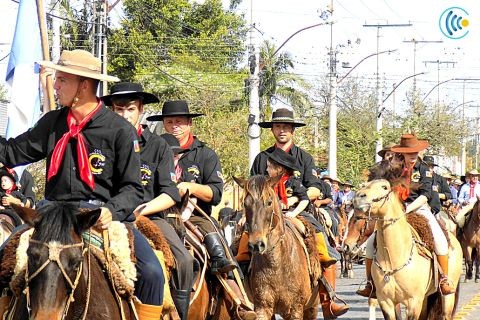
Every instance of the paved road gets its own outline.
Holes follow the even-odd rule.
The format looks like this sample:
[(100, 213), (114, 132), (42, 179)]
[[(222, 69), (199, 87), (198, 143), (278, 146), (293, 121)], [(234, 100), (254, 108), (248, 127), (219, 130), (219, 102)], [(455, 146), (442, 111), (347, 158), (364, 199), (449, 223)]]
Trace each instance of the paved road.
[[(363, 285), (365, 280), (364, 265), (354, 265), (354, 278), (350, 279), (337, 279), (337, 292), (341, 298), (347, 301), (350, 306), (350, 311), (339, 319), (348, 320), (364, 320), (369, 318), (368, 300), (355, 294), (355, 291)], [(462, 280), (460, 294), (460, 298), (456, 315), (453, 320), (476, 320), (480, 319), (480, 283), (476, 283), (472, 281), (465, 283), (463, 282), (464, 276), (462, 276)], [(376, 313), (376, 319), (383, 319), (380, 309), (377, 308)], [(321, 311), (318, 316), (318, 319), (322, 319)], [(277, 319), (281, 319), (279, 316)]]

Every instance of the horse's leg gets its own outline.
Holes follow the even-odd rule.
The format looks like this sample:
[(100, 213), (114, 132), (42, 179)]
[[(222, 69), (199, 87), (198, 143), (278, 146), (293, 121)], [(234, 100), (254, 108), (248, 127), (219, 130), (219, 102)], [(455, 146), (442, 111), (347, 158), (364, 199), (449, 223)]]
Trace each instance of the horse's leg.
[(473, 261), (475, 264), (475, 282), (478, 282), (480, 279), (480, 272), (479, 268), (480, 264), (479, 253), (480, 246), (477, 246), (475, 249), (476, 252), (473, 259), (472, 260), (472, 268), (473, 266)]
[(471, 260), (472, 249), (468, 244), (465, 250), (465, 259), (466, 271), (466, 275), (465, 282), (467, 282), (467, 280), (471, 280), (473, 275), (472, 268), (472, 258)]
[(257, 320), (271, 320), (273, 316), (273, 320), (274, 318), (273, 309), (269, 308), (255, 308), (255, 311), (257, 315)]
[(415, 320), (419, 319), (422, 312), (423, 304), (423, 300), (421, 301), (416, 300), (418, 299), (409, 299), (406, 310), (406, 319), (409, 320)]
[(354, 279), (353, 266), (352, 259), (353, 261), (352, 255), (350, 252), (347, 257), (348, 265), (347, 263), (348, 269), (348, 278), (352, 279), (353, 277)]
[(394, 303), (390, 300), (386, 300), (384, 301), (379, 301), (379, 304), (383, 315), (385, 320), (395, 320), (395, 307)]
[(368, 299), (369, 311), (369, 320), (376, 320), (376, 308), (378, 305), (378, 300), (374, 298), (370, 298)]
[(297, 305), (292, 305), (290, 309), (288, 314), (284, 314), (283, 317), (286, 320), (302, 320), (304, 316), (303, 304), (295, 304)]
[(318, 309), (318, 307), (313, 307), (305, 310), (304, 309), (303, 320), (313, 320), (317, 319)]

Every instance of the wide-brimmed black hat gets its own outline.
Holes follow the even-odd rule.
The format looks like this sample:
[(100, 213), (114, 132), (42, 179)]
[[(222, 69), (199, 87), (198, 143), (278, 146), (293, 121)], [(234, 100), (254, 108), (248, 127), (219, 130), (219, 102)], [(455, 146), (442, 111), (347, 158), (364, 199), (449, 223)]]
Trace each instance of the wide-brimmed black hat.
[(182, 148), (181, 148), (177, 138), (173, 135), (168, 133), (165, 133), (160, 135), (168, 144), (170, 147), (173, 153), (176, 155), (185, 151), (187, 150)]
[(343, 186), (347, 186), (354, 187), (354, 186), (352, 182), (347, 180), (348, 181), (343, 182), (342, 184)]
[(142, 85), (138, 83), (126, 82), (122, 82), (113, 85), (109, 93), (111, 94), (101, 97), (106, 106), (113, 106), (112, 99), (117, 97), (121, 98), (132, 97), (133, 99), (142, 98), (143, 104), (158, 103), (159, 99), (154, 95), (150, 93), (144, 92)]
[(149, 121), (162, 121), (164, 117), (172, 116), (186, 116), (190, 118), (198, 117), (204, 115), (201, 113), (190, 113), (188, 105), (186, 101), (182, 100), (177, 100), (173, 101), (166, 101), (163, 105), (162, 110), (162, 114), (149, 116), (147, 119)]
[(7, 169), (6, 167), (2, 167), (1, 169), (0, 167), (0, 178), (4, 176), (6, 176), (10, 178), (15, 184), (17, 180), (12, 169)]
[(423, 157), (423, 160), (427, 165), (432, 166), (437, 166), (437, 164), (435, 164), (435, 161), (433, 156), (431, 156), (427, 155)]
[(260, 121), (259, 126), (263, 128), (272, 128), (273, 124), (276, 123), (283, 123), (292, 124), (294, 128), (295, 127), (300, 127), (305, 126), (305, 123), (301, 122), (297, 122), (295, 121), (293, 111), (286, 108), (282, 108), (278, 109), (272, 113), (272, 118), (270, 122), (261, 122)]
[(275, 148), (275, 150), (269, 154), (269, 159), (274, 161), (279, 164), (293, 171), (298, 171), (298, 168), (296, 164), (296, 159), (291, 155), (279, 148)]

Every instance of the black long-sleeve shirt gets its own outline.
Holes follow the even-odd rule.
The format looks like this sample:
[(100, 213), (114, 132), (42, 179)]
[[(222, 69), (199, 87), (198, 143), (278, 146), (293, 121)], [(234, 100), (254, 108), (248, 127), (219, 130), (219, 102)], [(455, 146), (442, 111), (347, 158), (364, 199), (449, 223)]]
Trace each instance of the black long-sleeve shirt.
[(140, 137), (141, 177), (141, 181), (144, 188), (144, 194), (143, 201), (147, 202), (163, 193), (168, 194), (174, 201), (178, 202), (181, 200), (179, 192), (175, 182), (175, 174), (173, 158), (173, 153), (169, 145), (162, 137), (150, 132), (149, 128), (145, 126)]
[[(105, 207), (109, 208), (115, 221), (133, 220), (133, 211), (141, 202), (143, 195), (143, 190), (140, 180), (140, 157), (137, 151), (138, 143), (135, 130), (131, 124), (107, 108), (101, 107), (82, 130), (89, 159), (89, 164), (94, 178), (95, 186), (93, 191), (81, 180), (77, 167), (77, 141), (74, 137), (69, 140), (59, 172), (45, 184), (45, 199), (53, 201), (74, 201), (97, 200), (105, 203)], [(57, 143), (68, 130), (67, 121), (68, 107), (46, 113), (36, 124), (33, 128), (17, 137), (7, 140), (0, 137), (0, 161), (9, 167), (31, 163), (46, 158), (48, 171), (52, 154)]]
[[(212, 206), (220, 203), (223, 191), (223, 184), (224, 184), (221, 166), (219, 159), (216, 153), (195, 137), (194, 141), (189, 149), (183, 153), (178, 163), (182, 169), (182, 180), (188, 182), (194, 182), (200, 184), (209, 186), (214, 194), (212, 200), (208, 203), (198, 199), (197, 204), (203, 211), (210, 215), (212, 210)], [(191, 181), (193, 177), (195, 181)]]

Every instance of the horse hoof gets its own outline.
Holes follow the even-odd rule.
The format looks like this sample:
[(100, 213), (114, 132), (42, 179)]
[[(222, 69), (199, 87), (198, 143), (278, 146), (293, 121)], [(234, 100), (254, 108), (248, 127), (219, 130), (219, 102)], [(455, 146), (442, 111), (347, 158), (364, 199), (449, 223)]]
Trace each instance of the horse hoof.
[(349, 272), (348, 278), (353, 279), (354, 278), (354, 274), (352, 270), (351, 272)]

